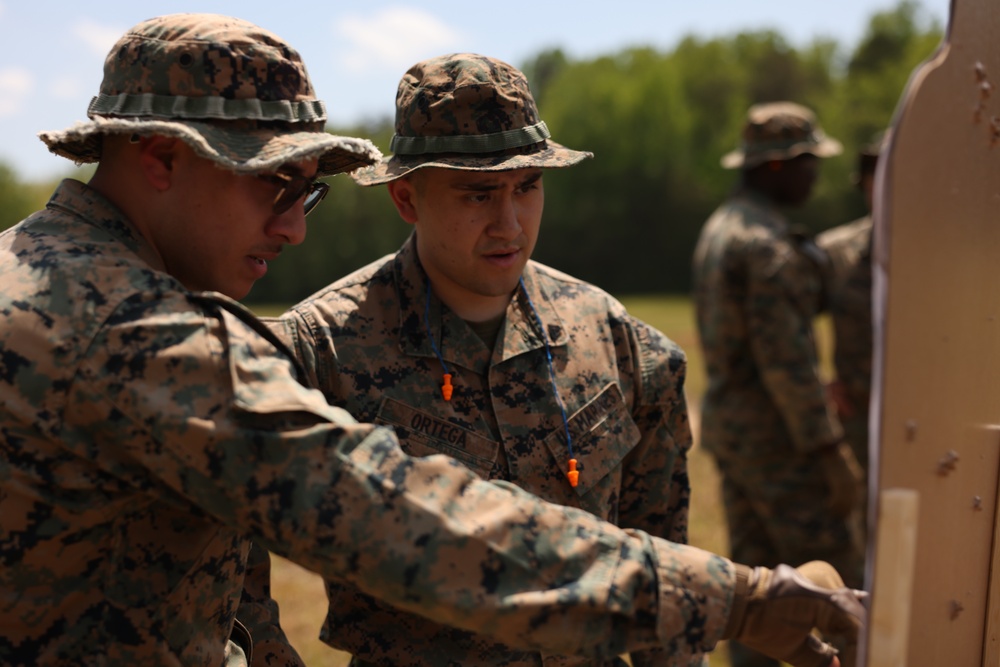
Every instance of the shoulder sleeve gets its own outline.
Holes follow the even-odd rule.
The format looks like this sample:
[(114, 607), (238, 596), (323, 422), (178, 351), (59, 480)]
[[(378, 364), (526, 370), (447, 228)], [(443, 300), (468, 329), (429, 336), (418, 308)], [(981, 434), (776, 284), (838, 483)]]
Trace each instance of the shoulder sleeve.
[(640, 433), (640, 441), (624, 463), (620, 511), (620, 525), (639, 528), (654, 535), (678, 542), (686, 542), (690, 487), (687, 469), (687, 455), (692, 443), (688, 412), (684, 394), (686, 360), (684, 352), (664, 334), (640, 320), (627, 316), (627, 321), (635, 367), (630, 371), (634, 377), (634, 399), (632, 415)]
[(744, 306), (751, 349), (763, 382), (779, 411), (797, 447), (802, 451), (812, 451), (842, 439), (842, 430), (826, 399), (826, 392), (820, 377), (813, 333), (813, 318), (816, 313), (822, 279), (816, 266), (798, 253), (788, 242), (779, 239), (772, 243), (755, 243), (748, 249), (746, 299)]
[(305, 374), (305, 381), (308, 386), (322, 390), (330, 383), (331, 370), (328, 366), (333, 358), (332, 349), (333, 345), (331, 337), (325, 334), (324, 330), (316, 326), (313, 318), (307, 316), (299, 309), (293, 309), (276, 318), (261, 318), (267, 327), (286, 345), (295, 359), (301, 366)]
[[(687, 543), (688, 515), (691, 491), (686, 458), (693, 442), (684, 392), (687, 359), (682, 349), (660, 331), (637, 319), (629, 317), (634, 343), (634, 357), (638, 360), (635, 408), (633, 417), (641, 433), (640, 441), (624, 464), (620, 511), (620, 525), (628, 527), (636, 527), (673, 542)], [(637, 667), (660, 667), (703, 664), (703, 654), (692, 646), (690, 650), (675, 652), (662, 648), (634, 651), (630, 655), (631, 663)]]

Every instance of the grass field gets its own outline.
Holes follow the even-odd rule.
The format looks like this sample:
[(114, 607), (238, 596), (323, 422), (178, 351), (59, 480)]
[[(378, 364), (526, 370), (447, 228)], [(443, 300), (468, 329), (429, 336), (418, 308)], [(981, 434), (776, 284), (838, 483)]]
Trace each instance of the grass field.
[[(696, 443), (688, 462), (692, 488), (689, 539), (692, 544), (725, 555), (728, 551), (723, 511), (719, 497), (718, 477), (712, 459), (698, 447), (699, 404), (705, 385), (705, 373), (697, 341), (691, 301), (684, 297), (638, 297), (622, 299), (630, 313), (660, 329), (684, 349), (688, 357), (686, 392)], [(321, 581), (319, 577), (279, 557), (274, 557), (273, 582), (273, 595), (280, 605), (282, 624), (292, 642), (309, 666), (340, 667), (347, 664), (347, 655), (331, 649), (318, 640), (318, 631), (326, 612), (326, 601)], [(725, 645), (721, 645), (711, 656), (711, 667), (728, 667), (729, 663)], [(825, 342), (829, 337), (829, 326), (822, 320), (818, 327), (821, 349), (825, 349)], [(257, 308), (258, 312), (272, 314), (281, 309)]]

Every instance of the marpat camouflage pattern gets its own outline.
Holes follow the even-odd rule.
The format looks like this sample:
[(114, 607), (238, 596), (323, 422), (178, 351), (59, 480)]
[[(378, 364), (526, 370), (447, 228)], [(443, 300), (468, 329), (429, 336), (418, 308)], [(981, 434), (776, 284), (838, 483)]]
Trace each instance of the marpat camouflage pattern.
[(223, 665), (240, 597), (250, 541), (383, 601), (449, 625), (484, 632), (513, 647), (605, 659), (628, 650), (660, 646), (674, 654), (711, 650), (724, 629), (735, 586), (732, 562), (701, 550), (616, 527), (578, 509), (545, 503), (510, 484), (485, 482), (454, 460), (441, 456), (410, 458), (403, 453), (390, 429), (360, 424), (297, 381), (293, 365), (254, 316), (219, 294), (189, 292), (167, 273), (153, 249), (114, 206), (80, 182), (65, 181), (45, 209), (0, 235), (0, 305), (7, 321), (0, 335), (0, 517), (4, 567), (0, 572), (0, 662), (7, 665)]
[[(661, 333), (628, 315), (622, 305), (600, 289), (537, 263), (529, 262), (492, 349), (467, 324), (434, 297), (427, 301), (427, 282), (412, 236), (400, 251), (333, 283), (269, 324), (297, 351), (312, 385), (357, 418), (393, 427), (405, 452), (415, 457), (443, 453), (458, 459), (484, 479), (506, 480), (549, 501), (583, 509), (623, 527), (636, 528), (675, 542), (686, 542), (689, 487), (685, 458), (692, 443), (683, 391), (686, 362), (682, 351)], [(522, 652), (484, 636), (446, 627), (395, 609), (342, 583), (329, 583), (330, 610), (322, 636), (329, 644), (352, 653), (364, 664), (407, 666), (450, 664), (507, 666), (593, 664), (578, 658)], [(530, 303), (534, 305), (551, 349), (556, 383), (565, 408), (580, 478), (575, 489), (566, 479), (568, 448), (560, 405), (553, 393), (544, 341)], [(443, 370), (434, 349), (436, 345), (452, 377), (453, 397), (445, 402), (440, 389)], [(634, 665), (675, 664), (655, 652), (637, 652), (632, 655)], [(681, 664), (690, 664), (693, 645), (679, 645)]]

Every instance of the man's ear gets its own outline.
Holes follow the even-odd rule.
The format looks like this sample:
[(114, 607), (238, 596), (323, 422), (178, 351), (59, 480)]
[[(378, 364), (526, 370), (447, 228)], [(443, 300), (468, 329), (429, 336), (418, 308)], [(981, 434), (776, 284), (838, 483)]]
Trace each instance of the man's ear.
[(181, 140), (176, 138), (157, 135), (134, 138), (130, 141), (139, 143), (139, 163), (142, 174), (152, 187), (159, 191), (168, 190), (173, 180), (174, 164)]
[(405, 177), (389, 182), (387, 186), (390, 196), (399, 214), (404, 221), (410, 224), (415, 224), (418, 220), (418, 215), (415, 202), (416, 194), (416, 189), (415, 185), (410, 178)]

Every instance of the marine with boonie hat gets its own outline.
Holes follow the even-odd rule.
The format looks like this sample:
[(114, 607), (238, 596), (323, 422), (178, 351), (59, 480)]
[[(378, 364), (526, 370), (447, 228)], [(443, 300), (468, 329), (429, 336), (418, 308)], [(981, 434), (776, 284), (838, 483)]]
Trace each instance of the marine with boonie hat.
[[(677, 542), (685, 542), (689, 491), (685, 456), (692, 443), (683, 388), (686, 360), (680, 348), (657, 330), (630, 316), (616, 299), (593, 286), (530, 260), (536, 231), (511, 230), (476, 207), (463, 208), (464, 227), (481, 225), (482, 239), (502, 237), (506, 248), (518, 247), (520, 263), (504, 274), (499, 309), (485, 321), (464, 318), (460, 304), (442, 297), (431, 272), (466, 252), (450, 233), (437, 235), (432, 223), (421, 218), (401, 250), (339, 280), (291, 309), (274, 326), (295, 348), (309, 375), (328, 400), (363, 420), (394, 425), (404, 450), (415, 457), (441, 452), (459, 459), (485, 479), (505, 480), (550, 501), (587, 510), (607, 520)], [(404, 74), (398, 86), (392, 156), (351, 176), (362, 186), (389, 184), (421, 174), (468, 172), (463, 188), (495, 198), (506, 197), (496, 174), (515, 183), (511, 206), (534, 195), (517, 188), (538, 169), (569, 167), (593, 155), (557, 144), (540, 116), (524, 74), (502, 60), (471, 53), (455, 53), (420, 61)], [(330, 646), (353, 653), (353, 665), (492, 665), (581, 664), (575, 658), (517, 649), (483, 635), (452, 628), (394, 608), (342, 582), (328, 582), (329, 611), (321, 636)], [(473, 265), (474, 276), (452, 272), (449, 280), (468, 285), (498, 271), (484, 261)], [(538, 220), (521, 211), (517, 217), (523, 230), (537, 230)], [(461, 552), (436, 561), (435, 567), (450, 569)], [(684, 664), (700, 664), (700, 656), (680, 651)], [(612, 657), (586, 664), (625, 664)], [(444, 245), (439, 253), (428, 250), (431, 240)], [(469, 303), (488, 301), (470, 292)]]
[(838, 415), (844, 427), (846, 437), (866, 474), (868, 470), (868, 429), (872, 374), (873, 327), (872, 320), (872, 255), (873, 225), (872, 212), (875, 171), (887, 137), (886, 131), (880, 131), (857, 151), (857, 170), (851, 174), (851, 181), (862, 191), (868, 213), (860, 218), (827, 230), (817, 236), (817, 244), (829, 257), (829, 275), (827, 279), (827, 301), (834, 334), (833, 364), (836, 376), (831, 388)]
[[(591, 155), (556, 144), (539, 115), (524, 75), (506, 62), (476, 54), (458, 52), (412, 65), (398, 86), (392, 156), (351, 176), (361, 185), (385, 184), (402, 218), (416, 229), (400, 250), (324, 288), (268, 324), (294, 348), (311, 384), (361, 420), (393, 426), (404, 450), (415, 457), (447, 453), (486, 479), (506, 481), (538, 496), (677, 543), (686, 542), (689, 488), (685, 457), (692, 442), (683, 390), (686, 361), (681, 349), (660, 332), (629, 315), (617, 300), (593, 286), (529, 259), (542, 217), (541, 176), (544, 169), (574, 165)], [(424, 616), (419, 608), (398, 609), (345, 581), (328, 580), (329, 612), (320, 637), (330, 645), (353, 654), (353, 667), (372, 665), (624, 665), (615, 653), (573, 657), (544, 645), (528, 650), (474, 628), (456, 629)], [(699, 638), (714, 621), (701, 600), (668, 594), (660, 598), (664, 614), (674, 609), (670, 646), (631, 651), (632, 664), (702, 664), (708, 645)], [(427, 573), (442, 582), (469, 561), (467, 552), (428, 551)], [(714, 564), (677, 553), (668, 558), (672, 570), (695, 582), (714, 579)], [(390, 557), (367, 545), (380, 536), (369, 531), (358, 537), (373, 573), (393, 567)], [(535, 621), (538, 626), (557, 625), (569, 634), (586, 634), (590, 629), (546, 613)], [(513, 593), (505, 596), (512, 612), (529, 600)], [(496, 563), (502, 569), (534, 566), (528, 559)], [(480, 585), (493, 589), (494, 567), (487, 568)], [(485, 517), (499, 509), (484, 507)]]
[[(265, 589), (243, 586), (251, 571), (267, 570), (268, 548), (331, 579), (342, 578), (377, 598), (453, 625), (487, 631), (509, 644), (579, 655), (606, 655), (626, 647), (653, 647), (676, 635), (678, 614), (658, 609), (665, 591), (692, 602), (679, 617), (698, 616), (697, 642), (714, 643), (727, 627), (756, 626), (771, 604), (751, 600), (754, 591), (770, 592), (771, 571), (751, 570), (695, 548), (625, 532), (584, 512), (541, 501), (511, 486), (486, 483), (451, 458), (407, 458), (389, 429), (359, 423), (302, 386), (292, 357), (260, 321), (225, 294), (244, 288), (282, 245), (302, 241), (305, 214), (323, 193), (315, 177), (379, 157), (373, 145), (330, 139), (298, 103), (315, 99), (293, 48), (266, 31), (238, 19), (201, 14), (161, 17), (135, 26), (122, 40), (137, 47), (132, 63), (140, 80), (149, 66), (162, 75), (122, 98), (124, 112), (145, 109), (124, 118), (98, 105), (90, 125), (46, 138), (77, 160), (99, 159), (90, 182), (63, 181), (45, 208), (0, 234), (0, 306), (6, 317), (0, 340), (0, 546), (0, 663), (15, 665), (185, 665), (302, 664), (269, 617), (276, 610)], [(805, 611), (860, 625), (864, 612), (828, 583), (829, 595)], [(427, 554), (463, 553), (464, 557), (444, 577), (428, 563)], [(699, 563), (713, 576), (693, 580), (675, 568), (677, 559)], [(245, 628), (235, 620), (249, 604), (270, 626)], [(163, 42), (188, 43), (194, 62)], [(251, 150), (239, 143), (238, 128), (250, 129)], [(167, 67), (151, 62), (175, 55)], [(566, 634), (565, 627), (594, 630)], [(508, 594), (522, 600), (512, 609)]]
[[(0, 574), (0, 664), (209, 665), (250, 663), (253, 651), (287, 665), (299, 662), (266, 598), (259, 605), (247, 598), (235, 621), (251, 547), (246, 535), (271, 536), (274, 547), (299, 548), (276, 524), (300, 520), (300, 510), (274, 503), (254, 485), (289, 472), (278, 464), (255, 465), (246, 448), (259, 435), (262, 449), (288, 452), (293, 445), (281, 416), (296, 407), (350, 424), (350, 418), (303, 392), (280, 360), (240, 377), (259, 348), (279, 358), (272, 344), (254, 332), (255, 318), (221, 293), (191, 291), (170, 273), (182, 263), (185, 243), (169, 245), (145, 223), (150, 215), (174, 215), (167, 206), (136, 206), (129, 182), (107, 185), (106, 171), (121, 160), (122, 137), (133, 151), (154, 136), (180, 139), (199, 159), (248, 181), (247, 196), (262, 194), (266, 217), (297, 219), (320, 200), (325, 189), (315, 178), (360, 168), (382, 157), (371, 141), (326, 133), (326, 107), (316, 96), (299, 53), (274, 34), (235, 17), (181, 13), (143, 21), (122, 35), (106, 57), (100, 91), (88, 107), (89, 121), (39, 135), (52, 152), (79, 163), (100, 163), (90, 185), (68, 179), (59, 185), (46, 208), (0, 236), (0, 272), (6, 321), (0, 341), (4, 435), (0, 439), (0, 536), (6, 565)], [(265, 529), (233, 511), (237, 505), (276, 508)], [(326, 460), (326, 441), (294, 450), (299, 462)], [(267, 584), (267, 552), (255, 546), (249, 561)], [(315, 174), (284, 174), (286, 165), (316, 161)], [(253, 425), (239, 414), (274, 416), (270, 426)], [(285, 395), (284, 405), (269, 407), (263, 388)], [(176, 158), (169, 168), (179, 174), (181, 150), (162, 148)], [(220, 246), (193, 250), (224, 255)], [(235, 221), (236, 227), (254, 227), (254, 220)]]
[[(748, 111), (739, 147), (722, 157), (722, 167), (741, 170), (740, 184), (704, 224), (694, 254), (694, 291), (698, 331), (709, 380), (702, 407), (701, 444), (715, 457), (720, 471), (732, 554), (736, 560), (761, 565), (819, 559), (831, 562), (851, 586), (862, 585), (864, 554), (860, 547), (860, 471), (820, 378), (811, 322), (821, 306), (826, 257), (811, 239), (793, 229), (779, 208), (801, 205), (812, 191), (819, 159), (840, 154), (841, 144), (823, 133), (812, 110), (790, 101), (755, 104)], [(734, 667), (779, 664), (773, 660), (736, 644), (730, 648)]]

